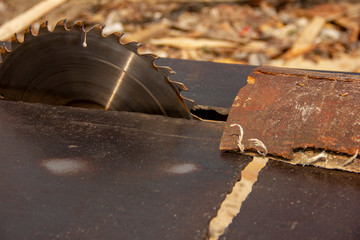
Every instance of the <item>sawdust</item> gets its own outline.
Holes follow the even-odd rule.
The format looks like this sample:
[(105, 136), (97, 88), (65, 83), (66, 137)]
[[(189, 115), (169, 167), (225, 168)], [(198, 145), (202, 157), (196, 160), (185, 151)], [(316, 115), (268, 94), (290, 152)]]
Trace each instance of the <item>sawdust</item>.
[(226, 229), (231, 223), (234, 217), (238, 215), (241, 210), (241, 206), (251, 192), (253, 186), (257, 180), (258, 176), (260, 172), (265, 166), (268, 161), (268, 158), (258, 157), (254, 157), (253, 161), (241, 172), (241, 180), (235, 184), (233, 188), (231, 193), (227, 195), (225, 199), (222, 203), (220, 208), (215, 218), (211, 220), (209, 227), (210, 240), (215, 240), (219, 238), (223, 234)]
[[(144, 53), (151, 52), (164, 57), (242, 64), (258, 65), (265, 64), (269, 65), (310, 69), (360, 72), (360, 65), (357, 61), (360, 57), (359, 33), (360, 29), (360, 4), (352, 1), (335, 3), (328, 1), (271, 1), (267, 0), (259, 1), (179, 1), (171, 0), (167, 1), (153, 0), (140, 1), (130, 0), (70, 0), (49, 14), (42, 16), (33, 24), (38, 24), (46, 20), (53, 22), (63, 19), (76, 20), (84, 20), (91, 24), (99, 23), (106, 26), (106, 33), (117, 31), (125, 33), (124, 41), (142, 41), (144, 45), (141, 51)], [(22, 1), (18, 0), (8, 1), (2, 0), (0, 4), (0, 24), (3, 24), (41, 1), (37, 0)]]

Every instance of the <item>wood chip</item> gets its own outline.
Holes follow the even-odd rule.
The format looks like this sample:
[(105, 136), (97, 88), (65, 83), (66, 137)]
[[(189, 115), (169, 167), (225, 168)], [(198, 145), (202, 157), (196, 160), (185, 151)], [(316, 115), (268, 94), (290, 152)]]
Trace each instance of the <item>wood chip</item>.
[(342, 27), (346, 28), (348, 32), (348, 42), (351, 43), (356, 43), (354, 42), (358, 41), (359, 33), (359, 24), (356, 22), (347, 17), (343, 17), (345, 18), (342, 18), (335, 20), (335, 23)]
[(314, 41), (319, 34), (326, 22), (324, 18), (320, 17), (314, 17), (310, 22), (305, 28), (300, 35), (296, 40), (290, 50), (285, 53), (283, 57), (286, 59), (289, 59), (298, 56), (307, 52), (311, 51), (314, 47), (315, 46)]
[(130, 34), (125, 34), (123, 38), (122, 37), (122, 41), (127, 42), (133, 41), (142, 42), (146, 42), (154, 37), (158, 37), (162, 35), (168, 31), (169, 29), (169, 22), (165, 21), (163, 22), (153, 24), (142, 30), (140, 30)]
[(308, 16), (314, 17), (318, 16), (324, 18), (328, 21), (333, 21), (333, 20), (343, 16), (346, 12), (346, 7), (342, 5), (338, 4), (330, 3), (326, 3), (324, 4), (315, 5), (309, 9), (303, 10), (304, 14)]
[(232, 42), (228, 41), (215, 40), (202, 38), (196, 39), (182, 37), (179, 37), (175, 38), (168, 38), (152, 39), (151, 42), (154, 45), (159, 45), (168, 46), (181, 49), (190, 49), (211, 48), (216, 48), (220, 47), (227, 48), (233, 48), (237, 46), (237, 43)]

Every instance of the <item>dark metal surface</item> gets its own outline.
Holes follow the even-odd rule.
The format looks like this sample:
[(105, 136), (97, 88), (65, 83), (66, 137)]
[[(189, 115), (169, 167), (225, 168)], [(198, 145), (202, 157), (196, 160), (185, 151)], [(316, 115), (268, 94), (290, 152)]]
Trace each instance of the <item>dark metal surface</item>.
[(106, 111), (23, 103), (0, 101), (0, 197), (0, 239), (203, 239), (206, 234), (210, 219), (216, 215), (217, 208), (238, 177), (238, 172), (248, 163), (249, 158), (232, 155), (223, 155), (217, 150), (224, 123), (211, 123), (136, 113)]
[[(221, 142), (221, 150), (238, 150), (236, 141), (238, 129), (234, 129), (230, 124), (239, 124), (243, 127), (245, 136), (244, 142), (246, 149), (252, 149), (251, 145), (245, 141), (249, 138), (256, 138), (261, 140), (266, 146), (270, 155), (288, 159), (292, 159), (295, 151), (302, 149), (316, 149), (353, 155), (358, 151), (360, 140), (360, 118), (358, 112), (360, 105), (359, 93), (360, 89), (360, 75), (306, 71), (302, 70), (267, 67), (259, 67), (249, 77), (250, 84), (240, 90), (233, 104)], [(348, 166), (349, 171), (358, 171), (360, 167), (360, 161), (354, 161), (354, 163)]]
[(352, 240), (360, 239), (360, 179), (358, 174), (340, 171), (333, 171), (312, 167), (293, 166), (288, 164), (270, 160), (267, 165), (260, 173), (251, 193), (243, 204), (240, 213), (235, 218), (221, 239), (259, 239), (263, 240), (268, 239), (345, 239)]
[(236, 95), (241, 87), (245, 86), (247, 77), (257, 66), (226, 64), (209, 62), (195, 61), (176, 59), (163, 59), (159, 58), (154, 62), (157, 64), (170, 67), (177, 73), (170, 77), (171, 80), (184, 83), (189, 90), (181, 92), (183, 96), (194, 100), (196, 104), (213, 107), (230, 109)]
[(72, 105), (115, 110), (121, 110), (157, 114), (173, 117), (191, 118), (185, 106), (183, 101), (178, 92), (178, 87), (170, 83), (167, 77), (171, 74), (167, 68), (156, 67), (153, 63), (154, 57), (150, 55), (139, 55), (137, 51), (138, 45), (134, 43), (123, 45), (119, 43), (120, 35), (114, 34), (103, 38), (101, 29), (98, 25), (89, 30), (85, 30), (80, 22), (68, 30), (63, 23), (58, 23), (54, 31), (50, 33), (45, 25), (41, 27), (37, 37), (30, 33), (25, 34), (25, 41), (21, 44), (15, 39), (12, 45), (12, 50), (8, 51), (4, 48), (0, 49), (3, 62), (0, 66), (0, 95), (7, 100), (30, 102), (37, 102), (56, 105)]

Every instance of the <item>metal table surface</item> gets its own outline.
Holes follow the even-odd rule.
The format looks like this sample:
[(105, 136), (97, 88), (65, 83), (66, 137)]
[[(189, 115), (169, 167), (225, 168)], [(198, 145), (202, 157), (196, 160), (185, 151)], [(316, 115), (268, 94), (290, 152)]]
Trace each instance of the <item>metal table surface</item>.
[(170, 77), (171, 80), (184, 83), (188, 88), (190, 90), (180, 93), (185, 97), (194, 100), (196, 104), (213, 107), (230, 109), (231, 106), (240, 88), (246, 85), (247, 81), (247, 77), (257, 66), (244, 65), (228, 64), (209, 62), (174, 59), (160, 58), (155, 61), (155, 64), (172, 68), (176, 73)]
[(249, 162), (250, 158), (220, 153), (218, 147), (224, 123), (205, 123), (194, 120), (176, 119), (159, 116), (134, 113), (105, 111), (0, 101), (0, 190), (0, 235), (2, 239), (202, 239), (206, 236), (208, 223), (216, 214), (216, 210), (237, 179), (239, 171)]
[(270, 161), (260, 173), (251, 193), (243, 204), (240, 212), (235, 218), (225, 233), (220, 239), (360, 239), (360, 179), (359, 174), (335, 170), (329, 170), (313, 167), (295, 166), (280, 162)]

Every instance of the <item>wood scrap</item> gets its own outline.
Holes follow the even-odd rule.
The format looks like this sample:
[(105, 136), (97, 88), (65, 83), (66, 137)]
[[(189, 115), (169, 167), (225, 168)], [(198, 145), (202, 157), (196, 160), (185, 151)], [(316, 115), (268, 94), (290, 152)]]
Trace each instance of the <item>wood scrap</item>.
[(175, 48), (184, 49), (192, 49), (211, 48), (234, 48), (238, 45), (236, 43), (228, 41), (215, 40), (202, 38), (196, 39), (189, 38), (183, 37), (177, 37), (173, 38), (167, 38), (153, 39), (149, 42), (154, 45), (163, 45), (170, 46)]
[(285, 53), (283, 57), (286, 59), (289, 59), (300, 55), (310, 51), (314, 48), (314, 41), (319, 34), (326, 22), (324, 18), (316, 16), (311, 21), (305, 28), (300, 35), (296, 40), (290, 50)]
[(138, 42), (146, 42), (155, 37), (159, 37), (161, 36), (169, 30), (169, 23), (168, 21), (164, 21), (162, 22), (153, 24), (144, 29), (136, 31), (136, 32), (124, 35), (122, 39), (123, 42), (137, 41)]
[(248, 52), (255, 52), (264, 51), (267, 47), (267, 43), (265, 41), (257, 40), (253, 40), (241, 47), (241, 50)]
[(353, 4), (351, 5), (347, 5), (347, 10), (345, 15), (348, 17), (349, 17), (353, 18), (360, 17), (360, 4)]
[(212, 61), (214, 62), (222, 63), (233, 64), (247, 64), (247, 62), (239, 60), (237, 60), (230, 58), (217, 58)]
[(297, 68), (317, 70), (321, 69), (327, 71), (337, 71), (342, 72), (346, 69), (354, 69), (351, 71), (356, 71), (356, 69), (360, 70), (360, 62), (355, 60), (354, 56), (360, 56), (360, 50), (355, 50), (353, 53), (354, 57), (346, 54), (340, 54), (334, 59), (322, 59), (321, 61), (315, 62), (304, 58), (304, 56), (299, 56), (288, 60), (282, 59), (275, 59), (268, 62), (269, 65), (274, 66), (292, 68)]
[(326, 3), (324, 4), (320, 4), (313, 7), (312, 8), (303, 10), (304, 14), (304, 15), (312, 17), (317, 17), (315, 16), (321, 17), (326, 19), (326, 21), (333, 21), (333, 20), (338, 18), (344, 16), (344, 15), (346, 11), (346, 6), (330, 3)]
[[(168, 2), (183, 3), (232, 3), (245, 2), (249, 2), (249, 0), (145, 0), (145, 2), (149, 2), (154, 4), (161, 3), (165, 3), (163, 2), (170, 3)], [(127, 0), (130, 2), (144, 2), (144, 0)]]
[(335, 23), (342, 27), (346, 28), (348, 32), (348, 41), (350, 44), (355, 42), (357, 41), (359, 37), (359, 33), (360, 29), (359, 28), (359, 24), (351, 19), (347, 17), (345, 17), (335, 20)]
[[(41, 16), (36, 22), (23, 24), (26, 29), (30, 24), (37, 25), (48, 19), (51, 24), (65, 18), (72, 22), (76, 20), (84, 20), (89, 24), (99, 24), (107, 26), (104, 30), (117, 31), (125, 34), (121, 42), (136, 41), (144, 43), (140, 51), (165, 57), (209, 61), (237, 62), (247, 64), (253, 63), (270, 64), (277, 62), (284, 62), (287, 66), (301, 68), (316, 67), (329, 69), (324, 63), (331, 64), (331, 69), (341, 69), (341, 71), (358, 71), (359, 67), (357, 63), (360, 58), (359, 32), (360, 26), (360, 4), (353, 1), (346, 1), (336, 2), (327, 0), (315, 1), (304, 0), (299, 6), (299, 1), (284, 1), (289, 2), (285, 8), (278, 8), (278, 3), (285, 0), (259, 0), (260, 6), (254, 7), (255, 0), (159, 0), (69, 0), (47, 14)], [(0, 1), (0, 23), (5, 23), (20, 14), (43, 0), (18, 0)], [(315, 18), (324, 18), (325, 24), (322, 19), (316, 27)], [(166, 38), (168, 42), (157, 40)], [(347, 55), (346, 61), (340, 60)], [(177, 41), (184, 41), (180, 45)]]
[(10, 39), (14, 34), (24, 30), (37, 20), (69, 0), (44, 0), (31, 8), (20, 15), (7, 22), (0, 27), (0, 41), (5, 41)]

